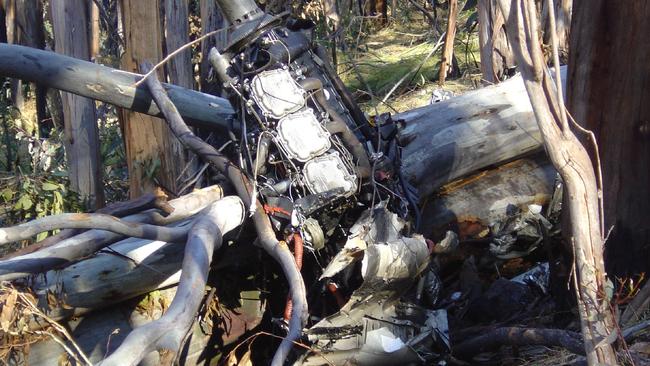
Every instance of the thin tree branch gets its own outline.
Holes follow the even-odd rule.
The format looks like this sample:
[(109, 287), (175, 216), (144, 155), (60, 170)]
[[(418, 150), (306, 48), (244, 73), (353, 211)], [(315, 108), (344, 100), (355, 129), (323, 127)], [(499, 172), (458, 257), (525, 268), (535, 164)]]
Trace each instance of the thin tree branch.
[[(169, 127), (182, 144), (206, 161), (210, 163), (225, 176), (229, 179), (248, 210), (252, 213), (253, 220), (261, 247), (279, 263), (289, 284), (293, 306), (288, 335), (282, 342), (272, 361), (272, 365), (282, 366), (293, 346), (293, 342), (300, 337), (308, 316), (305, 285), (292, 254), (286, 245), (279, 242), (273, 229), (269, 218), (263, 209), (263, 205), (259, 202), (253, 192), (253, 188), (246, 175), (213, 147), (193, 134), (184, 122), (177, 109), (170, 99), (157, 78), (153, 76), (146, 79), (146, 83), (155, 102), (164, 115)], [(150, 72), (152, 66), (147, 63), (142, 65), (143, 72)]]
[(184, 241), (187, 235), (187, 228), (180, 227), (175, 228), (130, 222), (119, 219), (113, 216), (102, 214), (76, 213), (66, 213), (57, 215), (44, 217), (12, 227), (4, 228), (0, 228), (0, 244), (4, 244), (28, 239), (40, 233), (60, 229), (95, 229), (108, 231), (122, 235), (131, 237), (169, 242), (173, 242)]

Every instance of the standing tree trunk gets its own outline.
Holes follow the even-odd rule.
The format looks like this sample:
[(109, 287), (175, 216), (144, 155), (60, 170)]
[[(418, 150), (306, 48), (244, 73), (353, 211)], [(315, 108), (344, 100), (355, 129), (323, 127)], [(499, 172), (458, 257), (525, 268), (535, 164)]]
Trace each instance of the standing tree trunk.
[(456, 23), (459, 9), (458, 6), (458, 0), (449, 0), (449, 10), (447, 28), (444, 47), (440, 65), (439, 78), (439, 84), (443, 85), (447, 77), (453, 69), (454, 45), (456, 30)]
[[(209, 76), (210, 64), (208, 60), (208, 55), (211, 48), (216, 46), (218, 49), (225, 44), (226, 33), (225, 31), (213, 37), (209, 37), (201, 42), (201, 55), (200, 74), (201, 92), (218, 95), (221, 87), (215, 83), (209, 82)], [(214, 0), (200, 0), (201, 32), (201, 36), (215, 30), (225, 28), (227, 23), (216, 3)]]
[(624, 275), (650, 271), (650, 216), (647, 212), (650, 201), (650, 98), (650, 63), (650, 41), (647, 37), (650, 31), (650, 1), (616, 2), (602, 0), (576, 1), (574, 8), (571, 41), (571, 54), (568, 79), (568, 101), (569, 109), (577, 121), (594, 133), (599, 145), (603, 173), (605, 230), (613, 229), (606, 244), (606, 254), (608, 269), (613, 273)]
[[(155, 187), (159, 186), (176, 196), (176, 178), (180, 176), (184, 165), (183, 150), (177, 139), (173, 136), (165, 123), (161, 119), (122, 109), (121, 114), (125, 141), (130, 185), (130, 196), (134, 198), (148, 192), (154, 191)], [(123, 21), (125, 45), (125, 50), (122, 60), (122, 69), (132, 72), (137, 72), (139, 64), (146, 60), (157, 62), (163, 58), (162, 46), (163, 42), (160, 14), (160, 2), (156, 0), (123, 0), (121, 6)]]
[(91, 25), (91, 51), (90, 55), (93, 62), (98, 57), (100, 50), (100, 15), (98, 6), (93, 2), (90, 4), (91, 9), (91, 13), (90, 17)]
[[(553, 62), (555, 69), (556, 81), (552, 80), (542, 53), (542, 47), (539, 37), (538, 16), (533, 0), (499, 0), (499, 6), (506, 20), (508, 35), (512, 41), (519, 66), (548, 155), (564, 181), (566, 206), (564, 212), (570, 219), (570, 229), (567, 234), (574, 255), (573, 277), (586, 356), (589, 365), (617, 365), (616, 354), (612, 345), (617, 336), (614, 326), (614, 319), (606, 289), (607, 280), (603, 257), (605, 234), (602, 224), (604, 219), (599, 209), (599, 189), (593, 165), (586, 148), (581, 143), (570, 127), (564, 101), (562, 85), (558, 79), (560, 75), (559, 54), (556, 37), (552, 35)], [(549, 17), (554, 30), (554, 10)]]
[[(65, 131), (66, 156), (72, 190), (80, 194), (83, 199), (88, 201), (90, 207), (95, 209), (104, 206), (104, 198), (100, 157), (98, 131), (96, 123), (95, 105), (93, 100), (62, 92), (63, 111)], [(86, 60), (90, 60), (90, 2), (83, 0), (60, 0), (51, 2), (51, 9), (56, 52), (77, 58)]]
[(503, 80), (510, 70), (516, 66), (515, 59), (511, 46), (507, 38), (504, 23), (504, 19), (494, 0), (479, 0), (478, 4), (479, 26), (479, 41), (481, 60), (481, 69), (483, 76), (483, 80), (490, 84), (496, 83)]
[[(6, 0), (5, 3), (7, 7), (7, 26), (8, 24), (7, 42), (42, 49), (45, 45), (43, 25), (43, 21), (42, 4), (41, 0)], [(36, 99), (37, 122), (39, 123), (46, 118), (45, 88), (35, 85), (33, 85)], [(12, 82), (11, 94), (15, 107), (22, 111), (24, 106), (23, 84), (21, 80), (14, 79)]]
[[(555, 6), (556, 24), (555, 29), (559, 46), (560, 59), (562, 64), (568, 64), (569, 48), (569, 39), (571, 23), (573, 0), (556, 0), (554, 4)], [(545, 2), (541, 16), (544, 33), (544, 42), (546, 45), (550, 45), (550, 22), (548, 18), (548, 14), (547, 3)]]
[(5, 5), (4, 0), (0, 0), (0, 43), (7, 43), (7, 33), (6, 18)]
[[(164, 0), (165, 20), (165, 42), (167, 54), (172, 52), (189, 42), (188, 0)], [(191, 60), (191, 49), (186, 49), (168, 62), (166, 68), (170, 83), (190, 89), (194, 89), (194, 85)]]

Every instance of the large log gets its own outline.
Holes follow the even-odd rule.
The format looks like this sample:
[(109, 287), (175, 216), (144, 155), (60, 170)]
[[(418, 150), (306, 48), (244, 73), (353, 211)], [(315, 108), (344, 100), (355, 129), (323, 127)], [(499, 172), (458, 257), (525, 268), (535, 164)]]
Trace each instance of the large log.
[[(9, 77), (38, 82), (43, 85), (136, 111), (154, 116), (162, 116), (152, 99), (145, 85), (134, 86), (142, 76), (138, 74), (122, 71), (50, 52), (16, 45), (0, 44), (0, 75)], [(183, 117), (192, 125), (210, 128), (228, 128), (230, 124), (229, 119), (235, 114), (229, 102), (221, 98), (169, 84), (164, 84), (165, 89)]]
[[(452, 99), (398, 114), (393, 118), (405, 120), (405, 127), (399, 134), (399, 140), (406, 144), (403, 153), (402, 171), (412, 184), (418, 188), (421, 197), (425, 197), (444, 184), (476, 171), (511, 160), (541, 148), (541, 139), (521, 77), (517, 76), (500, 84), (473, 91)], [(38, 81), (45, 85), (151, 115), (160, 116), (160, 112), (144, 85), (135, 86), (141, 75), (121, 71), (44, 51), (18, 46), (0, 44), (0, 75)], [(232, 108), (225, 99), (171, 85), (165, 84), (166, 90), (182, 116), (192, 125), (228, 128), (233, 126), (237, 129), (237, 122), (231, 120), (234, 115)]]
[(402, 153), (402, 173), (418, 190), (421, 198), (426, 197), (444, 184), (485, 168), (502, 163), (541, 149), (542, 141), (532, 109), (520, 75), (500, 84), (480, 89), (437, 103), (395, 115), (393, 120), (404, 120), (405, 127), (399, 132), (398, 139), (405, 146)]

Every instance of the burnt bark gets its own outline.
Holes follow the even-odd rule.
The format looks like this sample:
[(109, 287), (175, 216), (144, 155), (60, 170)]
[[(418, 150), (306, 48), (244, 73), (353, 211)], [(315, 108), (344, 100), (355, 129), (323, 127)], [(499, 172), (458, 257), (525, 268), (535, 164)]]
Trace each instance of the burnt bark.
[(456, 357), (469, 358), (474, 355), (497, 348), (501, 346), (524, 346), (537, 345), (549, 347), (562, 347), (573, 353), (580, 355), (584, 355), (584, 350), (582, 347), (580, 334), (571, 331), (552, 329), (535, 329), (511, 327), (505, 327), (492, 330), (478, 337), (463, 342), (454, 346), (453, 350)]
[(201, 42), (201, 52), (200, 75), (201, 91), (208, 94), (219, 95), (222, 87), (215, 82), (210, 80), (209, 73), (211, 67), (208, 58), (210, 50), (215, 47), (220, 50), (225, 44), (227, 37), (226, 29), (227, 23), (215, 1), (209, 0), (200, 0), (201, 30), (201, 36), (218, 29), (224, 29), (224, 32), (212, 37), (207, 38)]
[(650, 80), (650, 64), (646, 61), (650, 56), (650, 40), (643, 35), (650, 33), (650, 24), (646, 21), (650, 14), (650, 1), (614, 2), (601, 0), (583, 1), (576, 0), (574, 4), (569, 69), (568, 107), (577, 122), (594, 133), (599, 147), (602, 166), (605, 231), (613, 230), (609, 236), (605, 247), (608, 271), (619, 276), (650, 271), (650, 216), (647, 212), (650, 201)]

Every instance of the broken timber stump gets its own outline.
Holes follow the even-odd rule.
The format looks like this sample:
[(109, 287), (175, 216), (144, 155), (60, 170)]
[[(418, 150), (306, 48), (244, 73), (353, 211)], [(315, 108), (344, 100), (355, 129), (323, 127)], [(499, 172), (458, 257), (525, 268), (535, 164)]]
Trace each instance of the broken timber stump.
[[(445, 184), (477, 171), (512, 160), (542, 148), (542, 140), (521, 75), (516, 76), (499, 84), (480, 89), (437, 103), (395, 115), (392, 120), (403, 120), (404, 127), (396, 137), (404, 147), (402, 153), (402, 173), (417, 190), (421, 198), (426, 197)], [(562, 68), (564, 82), (566, 69)]]
[(551, 199), (555, 188), (557, 172), (542, 152), (529, 157), (511, 162), (492, 169), (483, 171), (444, 186), (432, 196), (426, 199), (422, 209), (423, 213), (422, 234), (435, 240), (442, 238), (447, 230), (455, 231), (461, 240), (474, 239), (492, 224), (508, 217), (508, 212), (515, 208), (524, 210), (529, 204), (547, 205)]

